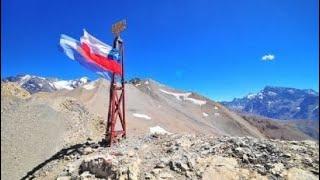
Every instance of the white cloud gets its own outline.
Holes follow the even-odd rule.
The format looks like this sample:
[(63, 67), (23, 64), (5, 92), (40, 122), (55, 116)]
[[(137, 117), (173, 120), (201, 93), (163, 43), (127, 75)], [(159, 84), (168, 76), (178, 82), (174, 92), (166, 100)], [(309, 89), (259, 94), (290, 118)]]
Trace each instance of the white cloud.
[(263, 56), (262, 59), (264, 61), (271, 61), (275, 59), (275, 55), (271, 54), (267, 54)]

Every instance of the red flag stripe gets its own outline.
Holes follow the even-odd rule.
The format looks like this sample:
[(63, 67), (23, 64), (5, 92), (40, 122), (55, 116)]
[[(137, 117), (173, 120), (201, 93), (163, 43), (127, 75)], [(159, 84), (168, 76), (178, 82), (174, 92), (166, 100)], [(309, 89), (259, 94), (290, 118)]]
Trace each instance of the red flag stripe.
[(85, 43), (82, 43), (81, 45), (82, 51), (83, 49), (84, 56), (90, 60), (95, 61), (93, 62), (99, 65), (99, 66), (108, 71), (110, 71), (120, 75), (122, 74), (122, 69), (120, 64), (114, 60), (108, 58), (98, 54), (92, 53), (89, 46)]

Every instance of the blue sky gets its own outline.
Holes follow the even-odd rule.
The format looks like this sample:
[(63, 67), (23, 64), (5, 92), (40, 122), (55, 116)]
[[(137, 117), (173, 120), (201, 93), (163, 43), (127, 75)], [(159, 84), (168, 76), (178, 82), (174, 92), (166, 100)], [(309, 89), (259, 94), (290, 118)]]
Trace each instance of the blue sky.
[[(151, 78), (176, 88), (197, 92), (216, 100), (230, 100), (235, 97), (243, 96), (250, 92), (256, 92), (266, 85), (295, 87), (296, 88), (311, 88), (318, 91), (319, 72), (318, 1), (312, 0), (194, 0), (125, 1), (85, 0), (31, 0), (27, 1), (9, 0), (2, 0), (1, 51), (1, 77), (24, 73), (69, 79), (85, 76), (96, 78), (97, 76), (70, 59), (58, 50), (58, 45), (60, 34), (64, 33), (78, 39), (82, 34), (83, 28), (104, 42), (111, 44), (113, 36), (110, 30), (111, 24), (123, 18), (127, 19), (128, 27), (122, 36), (126, 43), (125, 62), (126, 75), (127, 79), (134, 77)], [(264, 55), (268, 55), (265, 61), (261, 59)]]

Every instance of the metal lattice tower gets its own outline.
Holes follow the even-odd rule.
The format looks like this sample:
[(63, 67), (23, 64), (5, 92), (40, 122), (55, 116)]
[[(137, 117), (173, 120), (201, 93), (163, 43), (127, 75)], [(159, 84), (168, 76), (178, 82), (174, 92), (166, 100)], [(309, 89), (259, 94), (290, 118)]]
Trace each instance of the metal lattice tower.
[[(124, 20), (119, 22), (118, 22), (112, 26), (112, 31), (115, 36), (113, 44), (113, 48), (117, 49), (120, 53), (122, 68), (122, 72), (121, 81), (119, 84), (116, 80), (115, 74), (113, 72), (111, 79), (110, 85), (109, 104), (108, 117), (106, 131), (106, 141), (108, 146), (110, 146), (114, 143), (120, 140), (120, 138), (126, 138), (126, 127), (125, 104), (125, 91), (124, 68), (124, 45), (123, 41), (120, 37), (120, 33), (126, 28), (126, 21)], [(116, 130), (116, 124), (119, 119), (121, 126), (121, 130)]]

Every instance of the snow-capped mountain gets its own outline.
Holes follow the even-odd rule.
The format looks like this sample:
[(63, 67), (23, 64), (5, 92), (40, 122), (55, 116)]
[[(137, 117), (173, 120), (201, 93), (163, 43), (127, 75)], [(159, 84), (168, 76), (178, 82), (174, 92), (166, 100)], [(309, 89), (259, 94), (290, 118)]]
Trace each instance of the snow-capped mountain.
[(52, 92), (58, 90), (66, 89), (67, 90), (71, 90), (78, 87), (90, 82), (90, 81), (87, 77), (83, 77), (78, 79), (72, 80), (62, 80), (55, 78), (46, 78), (38, 76), (30, 75), (26, 74), (28, 75), (21, 75), (13, 76), (2, 79), (2, 82), (14, 82), (18, 84), (23, 88), (27, 90), (31, 94), (39, 92)]
[(319, 93), (311, 89), (298, 89), (292, 88), (278, 87), (266, 86), (264, 89), (257, 93), (253, 94), (249, 94), (242, 98), (236, 98), (229, 102), (221, 102), (223, 104), (231, 109), (241, 112), (265, 116), (266, 117), (278, 119), (300, 119), (319, 120)]

